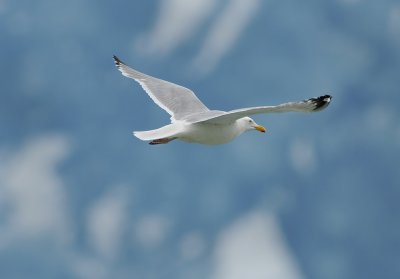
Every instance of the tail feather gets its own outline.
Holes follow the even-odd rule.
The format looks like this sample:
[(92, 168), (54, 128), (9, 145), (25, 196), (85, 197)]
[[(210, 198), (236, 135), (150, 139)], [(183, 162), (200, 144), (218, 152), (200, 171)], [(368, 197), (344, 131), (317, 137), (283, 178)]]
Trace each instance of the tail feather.
[(175, 124), (170, 124), (154, 130), (144, 131), (134, 131), (133, 134), (136, 137), (144, 141), (155, 140), (159, 139), (164, 138), (176, 137), (179, 132), (179, 128), (178, 130)]

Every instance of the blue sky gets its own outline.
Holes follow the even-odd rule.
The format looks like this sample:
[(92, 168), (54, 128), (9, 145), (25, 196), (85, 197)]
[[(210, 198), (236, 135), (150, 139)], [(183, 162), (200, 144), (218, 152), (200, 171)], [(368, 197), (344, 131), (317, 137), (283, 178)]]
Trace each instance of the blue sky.
[[(259, 278), (305, 279), (328, 278), (399, 278), (399, 215), (400, 179), (398, 168), (400, 149), (399, 75), (400, 67), (400, 5), (398, 1), (346, 0), (314, 1), (209, 0), (117, 1), (22, 1), (0, 0), (0, 74), (0, 273), (2, 278), (208, 278), (212, 279)], [(131, 131), (153, 129), (169, 123), (169, 116), (155, 105), (137, 84), (121, 75), (111, 61), (114, 54), (137, 70), (191, 88), (208, 107), (225, 110), (258, 105), (271, 105), (331, 93), (334, 102), (325, 111), (313, 114), (258, 115), (254, 120), (268, 128), (267, 134), (247, 133), (228, 144), (213, 147), (173, 142), (167, 145), (152, 146), (133, 137)]]

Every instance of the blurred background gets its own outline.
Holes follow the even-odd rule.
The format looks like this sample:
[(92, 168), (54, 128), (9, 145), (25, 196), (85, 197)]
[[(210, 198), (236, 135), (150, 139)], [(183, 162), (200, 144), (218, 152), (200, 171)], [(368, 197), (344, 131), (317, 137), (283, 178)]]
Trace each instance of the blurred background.
[[(256, 0), (194, 0), (122, 1), (0, 0), (0, 278), (120, 278), (301, 279), (400, 278), (400, 156), (400, 2), (393, 0), (268, 1)], [(175, 141), (166, 145), (152, 146), (133, 137), (131, 131), (157, 128), (169, 122), (169, 116), (152, 102), (137, 83), (122, 76), (114, 67), (113, 53), (139, 71), (191, 88), (209, 108), (227, 110), (249, 106), (278, 104), (331, 93), (333, 102), (325, 111), (313, 114), (275, 114), (254, 116), (255, 120), (269, 129), (266, 134), (246, 133), (231, 143), (219, 146), (202, 146)]]

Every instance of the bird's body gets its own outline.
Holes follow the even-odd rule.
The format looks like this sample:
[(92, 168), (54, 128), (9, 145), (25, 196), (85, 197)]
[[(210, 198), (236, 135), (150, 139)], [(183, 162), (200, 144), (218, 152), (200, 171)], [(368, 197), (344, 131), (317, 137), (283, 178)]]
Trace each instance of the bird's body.
[(174, 139), (179, 139), (186, 142), (213, 145), (226, 143), (234, 139), (246, 130), (245, 125), (241, 125), (242, 120), (238, 120), (231, 123), (223, 125), (224, 124), (200, 123), (187, 123), (184, 121), (175, 121), (172, 123), (155, 130), (134, 132), (134, 135), (140, 139), (145, 140), (158, 140), (152, 144), (162, 143), (166, 143)]
[(186, 142), (192, 143), (207, 144), (213, 145), (226, 143), (232, 140), (244, 132), (239, 126), (237, 121), (226, 125), (216, 124), (199, 123), (188, 125), (188, 127), (185, 131), (180, 137), (180, 139)]
[(168, 112), (171, 116), (171, 123), (158, 129), (147, 131), (140, 131), (134, 132), (135, 136), (142, 140), (150, 141), (150, 144), (164, 144), (176, 139), (192, 143), (207, 144), (211, 145), (227, 143), (246, 131), (250, 130), (267, 131), (264, 127), (255, 123), (255, 121), (248, 116), (255, 114), (275, 112), (286, 112), (290, 111), (299, 112), (311, 112), (321, 110), (328, 106), (331, 100), (331, 96), (327, 95), (298, 102), (290, 102), (275, 106), (266, 106), (247, 108), (230, 111), (209, 110), (196, 96), (192, 91), (184, 87), (162, 80), (146, 75), (131, 68), (123, 63), (114, 55), (115, 64), (122, 74), (137, 81), (148, 94), (155, 103)]
[(224, 125), (220, 124), (201, 123), (189, 124), (180, 121), (171, 124), (176, 128), (177, 133), (169, 137), (172, 138), (177, 138), (183, 141), (190, 143), (195, 143), (213, 145), (226, 143), (232, 140), (244, 132), (244, 129), (240, 129), (238, 121)]

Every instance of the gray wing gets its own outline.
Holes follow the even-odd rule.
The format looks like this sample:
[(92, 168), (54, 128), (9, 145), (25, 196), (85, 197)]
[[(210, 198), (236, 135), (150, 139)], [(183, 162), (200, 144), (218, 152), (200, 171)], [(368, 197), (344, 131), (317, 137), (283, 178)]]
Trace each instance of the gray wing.
[(154, 102), (159, 106), (170, 114), (172, 120), (179, 120), (191, 114), (204, 112), (209, 110), (196, 96), (192, 91), (182, 86), (166, 81), (149, 76), (131, 68), (125, 64), (117, 57), (113, 56), (116, 65), (119, 71), (125, 76), (133, 79), (138, 82)]
[(323, 96), (317, 97), (298, 102), (290, 102), (282, 104), (275, 106), (265, 106), (246, 108), (238, 109), (230, 111), (223, 113), (215, 113), (214, 115), (210, 113), (203, 114), (199, 114), (198, 117), (189, 119), (190, 122), (195, 123), (205, 123), (224, 124), (231, 123), (243, 117), (252, 115), (257, 114), (267, 113), (290, 112), (314, 112), (319, 111), (327, 107), (331, 101), (332, 97), (329, 95), (325, 95)]

